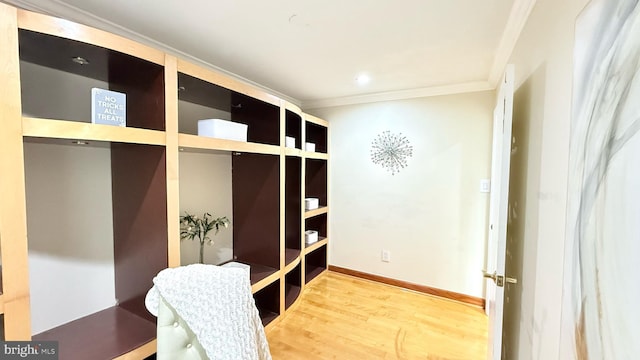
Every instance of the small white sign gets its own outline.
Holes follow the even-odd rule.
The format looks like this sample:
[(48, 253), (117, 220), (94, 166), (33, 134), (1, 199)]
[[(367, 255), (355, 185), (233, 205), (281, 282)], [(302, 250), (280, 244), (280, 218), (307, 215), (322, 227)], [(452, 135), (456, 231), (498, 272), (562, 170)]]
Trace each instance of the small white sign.
[(111, 125), (115, 126), (126, 127), (126, 94), (108, 90), (96, 88), (92, 88), (92, 123), (95, 124)]

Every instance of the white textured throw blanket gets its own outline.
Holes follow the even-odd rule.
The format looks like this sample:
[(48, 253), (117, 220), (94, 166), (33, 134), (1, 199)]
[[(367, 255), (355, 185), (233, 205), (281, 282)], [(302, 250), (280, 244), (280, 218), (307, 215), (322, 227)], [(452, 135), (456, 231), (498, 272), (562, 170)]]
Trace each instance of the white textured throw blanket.
[[(159, 307), (167, 306), (181, 319), (173, 324), (176, 328), (184, 323), (193, 334), (210, 360), (270, 360), (271, 356), (261, 320), (252, 295), (249, 277), (245, 269), (222, 267), (211, 265), (195, 264), (183, 267), (164, 269), (153, 279), (154, 286), (148, 293), (145, 301), (148, 310), (157, 317)], [(161, 340), (159, 335), (158, 340), (158, 358), (160, 358)], [(160, 320), (163, 316), (161, 311), (158, 324), (160, 333)], [(191, 348), (193, 344), (189, 343), (185, 348)]]

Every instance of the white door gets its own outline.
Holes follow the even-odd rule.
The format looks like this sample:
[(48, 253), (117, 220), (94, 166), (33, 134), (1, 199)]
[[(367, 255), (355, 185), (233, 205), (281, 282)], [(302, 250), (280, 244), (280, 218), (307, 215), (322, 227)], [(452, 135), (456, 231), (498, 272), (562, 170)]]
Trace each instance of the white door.
[(512, 282), (516, 280), (505, 277), (506, 230), (507, 226), (509, 178), (510, 169), (513, 98), (514, 84), (514, 65), (508, 65), (503, 79), (499, 87), (494, 116), (492, 156), (490, 204), (487, 263), (487, 269), (484, 274), (486, 280), (486, 311), (489, 318), (488, 360), (497, 360), (501, 358), (504, 293), (504, 285), (506, 281)]

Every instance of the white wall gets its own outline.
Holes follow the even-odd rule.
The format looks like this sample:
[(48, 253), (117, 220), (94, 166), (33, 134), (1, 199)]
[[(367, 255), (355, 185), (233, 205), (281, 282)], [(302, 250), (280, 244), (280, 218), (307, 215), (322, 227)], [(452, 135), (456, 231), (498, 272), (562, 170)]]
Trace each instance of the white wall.
[(36, 334), (75, 319), (115, 305), (115, 298), (110, 150), (105, 148), (29, 143), (25, 143), (25, 164), (29, 250), (29, 268), (32, 333)]
[[(233, 253), (233, 224), (231, 154), (221, 154), (181, 152), (179, 157), (180, 189), (180, 214), (183, 215), (187, 211), (192, 214), (202, 215), (206, 211), (215, 217), (226, 216), (230, 219), (231, 223), (230, 227), (222, 230), (215, 236), (215, 230), (210, 233), (214, 241), (214, 245), (204, 245), (204, 263), (216, 264), (232, 259)], [(199, 240), (181, 240), (181, 264), (185, 265), (199, 262)]]
[[(314, 113), (330, 122), (331, 143), (330, 148), (330, 264), (478, 297), (483, 297), (483, 282), (480, 270), (484, 267), (488, 209), (488, 194), (479, 192), (479, 181), (490, 176), (491, 134), (494, 92), (474, 93), (318, 109)], [(377, 135), (385, 130), (406, 135), (413, 146), (413, 157), (409, 159), (409, 166), (394, 176), (370, 161), (370, 144)], [(391, 263), (381, 262), (381, 249), (391, 250)]]
[(527, 203), (518, 209), (526, 216), (510, 234), (517, 237), (522, 247), (522, 263), (514, 265), (521, 274), (520, 284), (514, 290), (521, 296), (519, 309), (507, 306), (505, 316), (512, 319), (504, 333), (517, 333), (517, 337), (507, 338), (508, 358), (519, 359), (559, 359), (559, 354), (564, 248), (569, 140), (573, 61), (574, 28), (577, 17), (587, 0), (570, 0), (564, 1), (538, 0), (511, 57), (516, 70), (516, 93), (514, 105), (514, 125), (524, 128), (514, 135), (521, 137), (516, 142), (528, 145), (527, 154), (522, 156), (528, 163), (515, 165), (528, 180), (520, 182), (510, 200), (525, 199)]

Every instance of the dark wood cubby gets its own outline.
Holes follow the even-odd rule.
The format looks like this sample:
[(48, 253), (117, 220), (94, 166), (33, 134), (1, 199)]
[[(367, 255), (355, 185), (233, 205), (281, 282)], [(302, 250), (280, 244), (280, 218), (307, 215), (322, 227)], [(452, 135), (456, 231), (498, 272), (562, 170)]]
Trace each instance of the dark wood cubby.
[[(21, 66), (23, 114), (39, 118), (86, 122), (91, 122), (91, 89), (96, 83), (105, 84), (108, 90), (118, 91), (126, 94), (126, 121), (127, 127), (165, 131), (164, 70), (163, 66), (120, 52), (81, 42), (27, 30), (19, 29), (19, 48), (21, 61), (66, 73), (63, 83), (53, 83), (46, 77), (27, 76), (25, 66)], [(75, 57), (81, 57), (89, 61), (89, 64), (81, 65), (71, 61)], [(75, 94), (82, 94), (82, 99), (60, 89), (70, 90)], [(42, 100), (56, 100), (54, 105)]]
[(307, 283), (326, 270), (327, 264), (327, 255), (326, 251), (327, 249), (326, 245), (325, 245), (306, 255), (305, 262), (306, 260), (305, 271), (305, 283)]
[(271, 145), (280, 145), (280, 108), (276, 106), (191, 76), (183, 73), (178, 73), (178, 79), (179, 89), (178, 94), (179, 100), (200, 105), (208, 109), (201, 110), (196, 114), (188, 114), (180, 109), (179, 124), (180, 132), (189, 134), (197, 135), (197, 121), (206, 118), (218, 118), (248, 125), (247, 136), (247, 141)]
[(232, 116), (231, 120), (235, 122), (246, 124), (248, 125), (247, 136), (249, 142), (262, 143), (276, 146), (280, 145), (280, 108), (276, 106), (248, 96), (243, 94), (232, 92), (232, 106), (231, 110)]
[(5, 341), (4, 326), (4, 314), (0, 314), (0, 341)]
[(301, 264), (299, 264), (285, 276), (285, 309), (288, 309), (295, 301), (299, 296), (301, 291), (302, 285), (301, 278)]
[(321, 153), (327, 153), (328, 147), (328, 131), (326, 127), (310, 122), (305, 122), (306, 142), (315, 143), (315, 151)]
[(296, 149), (302, 149), (302, 117), (296, 113), (286, 109), (285, 116), (285, 136), (292, 137), (296, 139)]
[(232, 157), (233, 217), (234, 221), (233, 232), (233, 251), (234, 257), (237, 261), (253, 265), (261, 265), (277, 270), (280, 266), (280, 173), (279, 169), (280, 157), (275, 155), (253, 154), (244, 153)]
[(327, 213), (322, 214), (309, 218), (305, 219), (305, 230), (313, 230), (318, 231), (318, 241), (322, 240), (327, 237)]
[[(290, 252), (285, 255), (292, 255), (297, 251), (298, 255), (301, 249), (301, 237), (302, 231), (301, 226), (302, 206), (301, 191), (302, 179), (301, 168), (302, 160), (298, 157), (291, 157), (287, 156), (285, 160), (285, 236), (286, 249)], [(291, 258), (286, 258), (287, 264), (294, 260), (297, 255)]]
[[(113, 232), (115, 294), (117, 305), (34, 335), (33, 340), (50, 340), (59, 342), (60, 358), (110, 359), (129, 352), (154, 339), (156, 335), (156, 318), (145, 309), (144, 299), (147, 292), (153, 285), (152, 279), (160, 271), (168, 266), (167, 197), (165, 146), (118, 143), (91, 143), (98, 147), (110, 147)], [(73, 151), (83, 151), (81, 147)]]
[(306, 159), (305, 189), (306, 194), (305, 195), (306, 198), (318, 198), (321, 207), (327, 205), (327, 161), (319, 159)]
[(140, 317), (123, 308), (116, 306), (73, 321), (53, 329), (33, 336), (33, 340), (40, 341), (58, 341), (59, 359), (111, 359), (127, 353), (155, 339), (156, 335), (156, 323)]
[(254, 294), (255, 303), (263, 323), (265, 326), (279, 316), (280, 308), (280, 281), (278, 280)]

